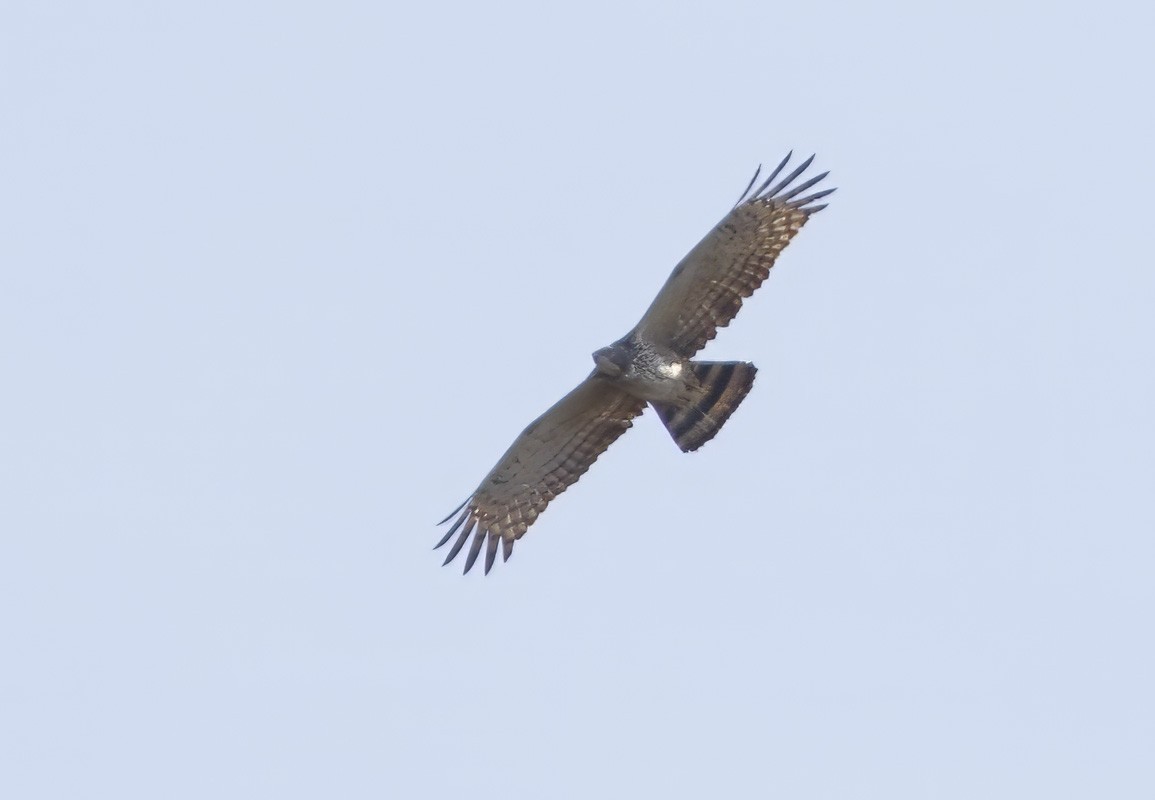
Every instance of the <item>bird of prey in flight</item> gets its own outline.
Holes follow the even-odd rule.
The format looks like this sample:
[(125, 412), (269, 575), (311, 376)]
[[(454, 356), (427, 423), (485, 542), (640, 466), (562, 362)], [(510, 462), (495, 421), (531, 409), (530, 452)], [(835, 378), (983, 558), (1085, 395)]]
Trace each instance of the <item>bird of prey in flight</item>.
[(763, 283), (780, 253), (814, 213), (826, 206), (815, 202), (834, 192), (832, 188), (805, 194), (829, 173), (824, 173), (793, 185), (812, 163), (814, 155), (776, 182), (792, 157), (788, 155), (756, 189), (760, 167), (732, 210), (690, 251), (676, 267), (638, 324), (621, 339), (593, 353), (595, 368), (585, 380), (532, 423), (521, 434), (467, 500), (441, 522), (460, 514), (436, 547), (442, 547), (458, 532), (444, 564), (453, 560), (473, 534), (463, 571), (468, 572), (486, 544), (485, 574), (491, 570), (500, 542), (504, 559), (551, 501), (574, 483), (650, 404), (682, 452), (694, 451), (713, 438), (749, 392), (757, 370), (752, 363), (696, 361), (691, 358), (737, 315), (743, 301)]

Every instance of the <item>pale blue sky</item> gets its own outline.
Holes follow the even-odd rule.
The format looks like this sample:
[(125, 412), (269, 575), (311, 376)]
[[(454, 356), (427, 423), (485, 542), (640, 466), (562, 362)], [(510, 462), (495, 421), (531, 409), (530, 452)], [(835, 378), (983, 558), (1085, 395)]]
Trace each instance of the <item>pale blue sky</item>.
[[(969, 3), (952, 12), (922, 4), (513, 4), (16, 2), (0, 10), (0, 559), (0, 796), (14, 798), (1020, 798), (1155, 797), (1155, 314), (1151, 7), (1145, 3)], [(789, 149), (816, 154), (840, 192), (785, 253), (769, 281), (705, 355), (756, 362), (759, 382), (720, 436), (696, 455), (681, 455), (650, 412), (561, 498), (489, 578), (441, 567), (434, 524), (472, 489), (523, 426), (588, 373), (591, 353), (632, 326), (677, 261), (733, 203), (758, 162), (775, 162)]]

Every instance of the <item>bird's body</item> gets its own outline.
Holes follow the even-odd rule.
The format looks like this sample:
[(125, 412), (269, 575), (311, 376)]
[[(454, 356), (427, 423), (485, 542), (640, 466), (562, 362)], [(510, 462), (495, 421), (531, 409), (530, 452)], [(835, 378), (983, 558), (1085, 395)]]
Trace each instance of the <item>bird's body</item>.
[(624, 337), (594, 353), (595, 369), (594, 374), (621, 387), (625, 391), (643, 401), (667, 403), (685, 403), (691, 400), (695, 392), (700, 392), (701, 388), (687, 367), (689, 361), (639, 338), (634, 331)]
[(492, 567), (500, 543), (504, 559), (552, 499), (578, 480), (604, 450), (624, 432), (648, 404), (653, 406), (677, 445), (685, 452), (695, 450), (714, 437), (751, 389), (757, 369), (749, 362), (713, 362), (693, 360), (695, 354), (738, 314), (742, 301), (762, 285), (777, 257), (812, 214), (825, 207), (813, 202), (832, 193), (833, 188), (795, 199), (826, 176), (826, 172), (791, 188), (790, 184), (810, 165), (813, 156), (771, 188), (790, 158), (789, 154), (754, 192), (757, 173), (731, 212), (679, 263), (639, 323), (621, 339), (593, 353), (595, 369), (583, 382), (527, 427), (466, 502), (443, 521), (462, 511), (438, 547), (460, 532), (444, 563), (453, 560), (473, 533), (474, 538), (464, 566), (467, 573), (486, 544), (485, 572)]

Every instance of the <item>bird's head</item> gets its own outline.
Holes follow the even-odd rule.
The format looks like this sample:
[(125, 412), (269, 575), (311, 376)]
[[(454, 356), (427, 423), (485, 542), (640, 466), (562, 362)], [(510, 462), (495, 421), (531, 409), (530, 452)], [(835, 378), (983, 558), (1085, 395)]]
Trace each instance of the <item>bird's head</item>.
[(616, 344), (596, 350), (592, 355), (598, 372), (609, 377), (618, 377), (625, 371), (629, 361), (629, 354), (620, 345)]

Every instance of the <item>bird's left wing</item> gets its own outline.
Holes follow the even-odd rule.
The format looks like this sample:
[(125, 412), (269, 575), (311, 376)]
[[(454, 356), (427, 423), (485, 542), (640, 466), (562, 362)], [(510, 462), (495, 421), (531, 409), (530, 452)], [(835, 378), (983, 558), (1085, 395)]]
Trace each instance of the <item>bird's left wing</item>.
[(640, 338), (671, 350), (684, 358), (690, 358), (734, 318), (743, 303), (764, 281), (779, 254), (814, 213), (826, 206), (814, 203), (835, 190), (829, 189), (805, 195), (806, 191), (823, 179), (827, 172), (809, 179), (796, 186), (791, 185), (812, 163), (813, 155), (775, 185), (790, 158), (788, 154), (766, 180), (752, 192), (758, 177), (757, 172), (735, 207), (678, 264), (636, 328)]
[(437, 547), (444, 546), (460, 528), (460, 532), (444, 563), (449, 563), (461, 550), (472, 532), (474, 536), (463, 570), (468, 572), (477, 559), (483, 543), (487, 542), (485, 573), (490, 572), (500, 540), (504, 559), (508, 559), (515, 541), (523, 536), (550, 501), (579, 479), (602, 453), (632, 424), (631, 420), (644, 410), (645, 402), (631, 396), (594, 373), (526, 428), (462, 507), (450, 514), (443, 522), (462, 512)]

